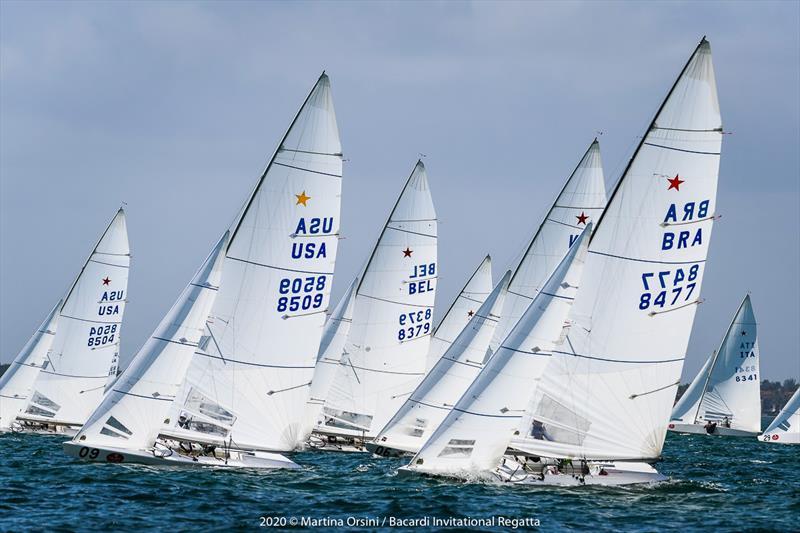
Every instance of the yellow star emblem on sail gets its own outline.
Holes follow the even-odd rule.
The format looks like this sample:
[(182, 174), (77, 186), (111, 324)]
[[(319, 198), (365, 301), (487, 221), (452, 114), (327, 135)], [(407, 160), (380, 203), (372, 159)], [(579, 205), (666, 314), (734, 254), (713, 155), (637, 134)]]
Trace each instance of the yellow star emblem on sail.
[(300, 205), (307, 206), (307, 201), (311, 199), (311, 197), (306, 195), (306, 191), (304, 191), (300, 194), (295, 195), (297, 199), (296, 205)]

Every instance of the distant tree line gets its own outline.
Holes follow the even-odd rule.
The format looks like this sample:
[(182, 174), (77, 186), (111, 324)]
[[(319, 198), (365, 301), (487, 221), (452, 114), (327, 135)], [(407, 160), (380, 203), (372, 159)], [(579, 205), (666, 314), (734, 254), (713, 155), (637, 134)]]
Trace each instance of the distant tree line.
[[(775, 416), (799, 387), (796, 379), (787, 379), (782, 382), (765, 380), (761, 381), (761, 388), (762, 416)], [(688, 388), (689, 384), (681, 384), (678, 388), (675, 402), (677, 402)], [(0, 367), (0, 377), (10, 365), (3, 363)]]
[[(762, 380), (760, 388), (761, 394), (762, 416), (775, 416), (783, 407), (798, 388), (798, 384), (796, 380), (792, 378), (787, 379), (782, 382), (776, 381)], [(689, 387), (688, 383), (679, 385), (675, 402), (677, 402)]]

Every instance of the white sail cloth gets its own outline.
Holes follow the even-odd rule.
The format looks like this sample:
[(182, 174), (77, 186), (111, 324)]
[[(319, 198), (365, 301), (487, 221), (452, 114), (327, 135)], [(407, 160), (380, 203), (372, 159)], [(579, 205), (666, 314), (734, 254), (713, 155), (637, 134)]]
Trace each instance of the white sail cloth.
[(556, 350), (532, 399), (532, 439), (527, 439), (524, 451), (544, 456), (596, 459), (655, 459), (660, 455), (699, 297), (715, 210), (722, 128), (710, 48), (705, 38), (693, 53), (655, 117), (615, 189), (591, 241), (582, 285), (569, 318), (573, 323), (566, 341)]
[(760, 437), (762, 441), (767, 442), (785, 444), (800, 444), (800, 389), (797, 389), (793, 395), (784, 407)]
[(459, 400), (483, 367), (489, 351), (489, 344), (499, 319), (511, 274), (509, 270), (479, 308), (472, 315), (466, 326), (414, 391), (375, 438), (375, 442), (382, 447), (416, 453)]
[(121, 326), (127, 298), (127, 288), (130, 254), (124, 210), (119, 209), (91, 253), (58, 311), (58, 326), (50, 348), (47, 367), (39, 371), (22, 418), (81, 426), (100, 402), (118, 353)]
[(409, 469), (424, 472), (457, 474), (489, 471), (498, 466), (514, 433), (518, 427), (542, 367), (536, 360), (540, 358), (549, 358), (563, 334), (566, 319), (581, 282), (591, 226), (590, 222), (520, 319), (476, 378), (410, 463)]
[(717, 351), (710, 357), (673, 410), (671, 422), (680, 422), (688, 424), (704, 424), (711, 421), (721, 425), (727, 418), (731, 428), (758, 433), (761, 428), (761, 408), (758, 335), (757, 325), (749, 295), (747, 295), (740, 305)]
[(166, 419), (194, 353), (200, 343), (207, 319), (218, 290), (222, 261), (228, 242), (227, 231), (152, 334), (136, 354), (130, 364), (73, 440), (89, 445), (134, 449), (142, 449), (153, 445), (163, 424), (169, 423)]
[(492, 278), (491, 257), (487, 255), (469, 279), (440, 322), (436, 327), (431, 338), (426, 367), (427, 373), (448, 349), (492, 291)]
[(63, 301), (59, 301), (49, 314), (0, 378), (0, 431), (7, 430), (11, 428), (18, 415), (23, 411), (31, 394), (32, 387), (40, 370), (49, 364), (48, 355), (56, 330), (58, 313)]
[(352, 319), (355, 296), (355, 290), (359, 281), (358, 276), (353, 281), (327, 321), (326, 321), (308, 398), (305, 420), (306, 426), (303, 432), (304, 440), (308, 438), (319, 420), (321, 412), (341, 362)]
[(385, 424), (417, 385), (424, 375), (431, 334), (437, 272), (437, 222), (424, 165), (419, 160), (410, 176), (378, 240), (357, 287), (350, 330), (344, 348), (347, 353), (340, 366), (323, 409), (324, 423), (318, 430), (327, 433), (373, 437)]
[(566, 254), (572, 244), (588, 223), (597, 221), (602, 214), (607, 200), (599, 144), (595, 138), (568, 179), (527, 246), (522, 253), (513, 274), (499, 323), (492, 342), (493, 350), (506, 337)]
[[(301, 443), (306, 402), (325, 320), (338, 242), (342, 168), (342, 154), (329, 80), (323, 73), (309, 94), (261, 177), (232, 232), (224, 260), (220, 287), (206, 328), (210, 341), (194, 355), (176, 405), (192, 417), (201, 411), (212, 413), (214, 420), (185, 436), (198, 441), (227, 442), (246, 450), (291, 451)], [(180, 431), (180, 416), (172, 416), (173, 431)]]

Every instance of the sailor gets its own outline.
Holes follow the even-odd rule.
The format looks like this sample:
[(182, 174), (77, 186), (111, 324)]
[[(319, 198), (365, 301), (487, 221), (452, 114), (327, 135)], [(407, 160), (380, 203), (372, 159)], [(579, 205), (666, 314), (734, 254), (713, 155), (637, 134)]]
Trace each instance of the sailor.
[(714, 422), (709, 421), (705, 424), (704, 428), (708, 434), (712, 434), (715, 432), (717, 424)]
[(722, 424), (724, 427), (729, 428), (730, 428), (730, 421), (728, 417), (726, 416), (723, 421)]

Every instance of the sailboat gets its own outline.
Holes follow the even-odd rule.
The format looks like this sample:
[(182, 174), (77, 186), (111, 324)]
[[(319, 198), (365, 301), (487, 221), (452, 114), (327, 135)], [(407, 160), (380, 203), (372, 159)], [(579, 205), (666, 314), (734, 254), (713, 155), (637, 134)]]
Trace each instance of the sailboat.
[(784, 407), (759, 438), (763, 442), (783, 444), (800, 444), (800, 387), (795, 392)]
[(366, 444), (367, 449), (374, 454), (385, 457), (417, 452), (443, 420), (482, 369), (489, 354), (489, 344), (500, 316), (511, 273), (508, 271), (477, 311), (473, 313), (469, 322), (418, 386), (378, 434), (374, 441)]
[(321, 420), (315, 427), (312, 437), (314, 448), (337, 451), (364, 451), (363, 442), (374, 437), (417, 385), (424, 375), (431, 334), (437, 272), (437, 222), (424, 165), (418, 160), (404, 187), (359, 278), (353, 298), (352, 318), (341, 355), (339, 367), (324, 403)]
[(24, 432), (74, 434), (100, 402), (107, 385), (115, 376), (122, 320), (127, 300), (127, 286), (130, 258), (125, 213), (119, 209), (99, 239), (65, 297), (51, 312), (0, 381), (0, 427)]
[[(714, 214), (722, 130), (709, 42), (703, 37), (679, 75), (624, 170), (592, 235), (579, 289), (567, 319), (569, 326), (563, 340), (555, 347), (522, 415), (527, 417), (531, 425), (515, 439), (512, 455), (505, 455), (498, 466), (485, 458), (490, 454), (469, 443), (479, 435), (465, 436), (443, 447), (469, 456), (503, 482), (548, 485), (610, 485), (653, 482), (665, 479), (651, 465), (660, 459), (675, 391), (679, 381), (700, 292)], [(503, 443), (498, 441), (492, 451), (494, 459)], [(413, 461), (410, 469), (428, 468)]]
[[(318, 420), (340, 363), (352, 319), (353, 305), (358, 278), (356, 278), (350, 286), (327, 322), (316, 365), (308, 402), (307, 417), (308, 427), (306, 433), (309, 437)], [(426, 373), (441, 357), (492, 290), (491, 273), (491, 258), (487, 255), (473, 273), (440, 322), (435, 328), (431, 337), (427, 358)], [(328, 440), (316, 438), (308, 440), (309, 447), (325, 447)]]
[[(171, 401), (168, 415), (150, 431), (160, 439), (150, 452), (156, 462), (173, 460), (170, 464), (238, 466), (262, 468), (297, 468), (296, 464), (279, 454), (298, 448), (308, 388), (323, 330), (337, 248), (341, 188), (342, 156), (328, 76), (323, 73), (315, 84), (288, 129), (233, 226), (222, 256), (220, 280), (207, 319), (177, 391), (171, 399), (175, 381), (159, 375), (163, 383), (136, 385), (149, 393), (165, 394)], [(116, 462), (142, 459), (142, 453), (113, 451), (96, 436), (104, 429), (118, 433), (134, 432), (134, 413), (124, 419), (114, 413), (114, 421), (98, 412), (96, 424), (65, 446), (66, 452), (88, 460)], [(214, 286), (212, 255), (200, 273), (209, 272), (198, 285)], [(193, 338), (173, 331), (174, 325), (166, 324), (170, 341), (179, 334), (191, 345)], [(201, 300), (176, 303), (176, 308), (195, 310)], [(197, 325), (191, 315), (192, 321), (178, 327), (188, 331)], [(150, 436), (136, 444), (137, 449), (149, 446)], [(120, 387), (131, 386), (124, 380)]]
[[(660, 106), (617, 184), (591, 239), (582, 283), (569, 317), (570, 331), (549, 361), (527, 409), (529, 423), (513, 441), (514, 457), (509, 457), (499, 471), (506, 481), (541, 484), (597, 484), (606, 485), (653, 482), (664, 478), (651, 465), (660, 459), (676, 388), (679, 382), (702, 285), (710, 236), (714, 220), (722, 130), (710, 45), (703, 37)], [(549, 463), (544, 471), (537, 465)]]
[[(418, 389), (368, 448), (380, 455), (391, 456), (410, 452), (415, 454), (447, 413), (446, 406), (452, 407), (472, 380), (462, 379), (468, 375), (473, 378), (538, 294), (549, 277), (588, 223), (602, 214), (606, 201), (605, 185), (598, 139), (594, 139), (568, 178), (531, 239), (522, 251), (510, 279), (510, 285), (499, 298), (501, 307), (491, 312), (498, 320), (483, 324), (485, 330), (494, 332), (484, 345), (483, 335), (471, 338), (468, 350), (464, 345), (451, 353), (436, 372), (430, 372)], [(472, 360), (476, 349), (485, 353), (470, 371), (460, 365), (451, 365), (450, 361), (461, 361), (462, 357)], [(425, 425), (424, 431), (417, 426), (423, 421)], [(543, 367), (546, 360), (542, 359), (537, 363)], [(407, 418), (416, 413), (415, 419)], [(433, 410), (438, 409), (438, 416)]]
[(491, 477), (493, 469), (499, 465), (527, 404), (530, 388), (542, 366), (538, 364), (538, 358), (550, 358), (565, 328), (565, 322), (581, 280), (592, 223), (589, 223), (567, 254), (533, 300), (512, 330), (454, 405), (411, 461), (402, 471), (451, 477)]
[(673, 410), (668, 429), (674, 432), (743, 437), (756, 436), (761, 428), (761, 410), (758, 332), (750, 297), (746, 295), (739, 307), (719, 347), (706, 362)]

